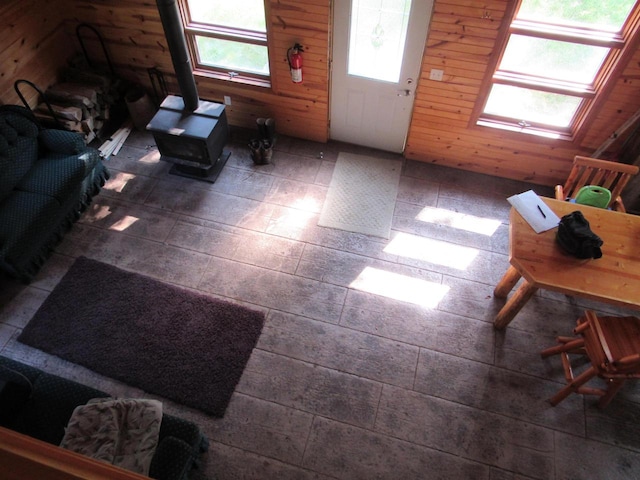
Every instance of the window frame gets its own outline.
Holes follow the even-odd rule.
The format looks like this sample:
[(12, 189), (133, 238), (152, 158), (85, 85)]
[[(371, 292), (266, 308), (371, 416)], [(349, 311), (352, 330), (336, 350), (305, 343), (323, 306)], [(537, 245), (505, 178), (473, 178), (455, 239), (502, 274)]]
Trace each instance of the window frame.
[[(598, 30), (582, 26), (569, 26), (517, 19), (517, 15), (524, 0), (517, 0), (507, 9), (496, 42), (496, 52), (488, 67), (480, 92), (481, 101), (477, 102), (471, 120), (473, 125), (570, 141), (578, 141), (586, 135), (587, 128), (606, 99), (616, 80), (624, 68), (640, 42), (640, 1), (634, 4), (620, 32), (597, 35)], [(604, 47), (610, 50), (591, 84), (583, 84), (537, 79), (530, 75), (503, 71), (499, 69), (510, 38), (513, 34), (529, 36), (535, 38), (564, 41), (581, 44)], [(576, 96), (582, 98), (570, 125), (564, 128), (537, 123), (524, 123), (516, 119), (484, 113), (493, 84), (501, 84), (541, 91)]]
[[(262, 32), (198, 22), (192, 20), (187, 0), (178, 0), (187, 45), (192, 62), (194, 73), (211, 78), (237, 83), (270, 88), (272, 84), (273, 67), (270, 52), (270, 35), (268, 2), (263, 0), (265, 11), (265, 18), (266, 32)], [(202, 62), (196, 40), (197, 36), (262, 46), (266, 47), (269, 66), (269, 74), (267, 75), (251, 72), (231, 70), (227, 68), (209, 65)]]

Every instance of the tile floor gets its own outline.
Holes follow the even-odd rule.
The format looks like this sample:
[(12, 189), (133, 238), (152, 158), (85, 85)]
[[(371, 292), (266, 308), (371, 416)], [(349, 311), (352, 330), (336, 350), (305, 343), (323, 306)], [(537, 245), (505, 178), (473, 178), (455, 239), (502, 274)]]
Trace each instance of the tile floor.
[[(280, 137), (271, 165), (254, 167), (245, 146), (248, 132), (234, 131), (229, 147), (233, 154), (214, 185), (170, 175), (149, 134), (132, 133), (123, 149), (107, 163), (113, 178), (56, 250), (36, 280), (28, 287), (4, 280), (0, 285), (0, 350), (2, 354), (119, 395), (139, 396), (144, 393), (18, 343), (16, 337), (77, 256), (84, 255), (169, 282), (265, 310), (267, 322), (223, 420), (165, 401), (166, 410), (198, 422), (212, 441), (196, 479), (227, 479), (617, 479), (640, 478), (640, 388), (626, 388), (604, 412), (595, 408), (595, 399), (573, 396), (554, 409), (545, 400), (559, 388), (563, 378), (558, 357), (542, 361), (537, 352), (554, 343), (555, 334), (568, 334), (585, 306), (617, 312), (613, 309), (547, 292), (538, 293), (505, 332), (495, 332), (491, 320), (501, 305), (491, 292), (508, 264), (508, 196), (526, 190), (532, 185), (409, 161), (404, 163), (390, 241), (316, 226), (339, 151), (398, 158), (392, 155), (338, 143), (321, 144)], [(359, 289), (365, 267), (390, 278), (373, 294)], [(384, 295), (407, 278), (423, 286), (417, 295), (402, 287), (405, 302)], [(532, 186), (538, 193), (550, 195), (552, 189)]]

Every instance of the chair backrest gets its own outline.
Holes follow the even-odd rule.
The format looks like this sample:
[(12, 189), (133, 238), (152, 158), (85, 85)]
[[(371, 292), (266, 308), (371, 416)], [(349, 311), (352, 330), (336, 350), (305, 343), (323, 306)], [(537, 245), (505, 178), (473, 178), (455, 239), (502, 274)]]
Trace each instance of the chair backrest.
[(639, 170), (638, 166), (615, 162), (579, 156), (575, 156), (572, 169), (563, 188), (565, 197), (569, 199), (574, 199), (582, 187), (588, 185), (595, 185), (606, 188), (611, 191), (611, 200), (608, 207), (617, 200), (626, 185), (632, 176), (637, 174)]

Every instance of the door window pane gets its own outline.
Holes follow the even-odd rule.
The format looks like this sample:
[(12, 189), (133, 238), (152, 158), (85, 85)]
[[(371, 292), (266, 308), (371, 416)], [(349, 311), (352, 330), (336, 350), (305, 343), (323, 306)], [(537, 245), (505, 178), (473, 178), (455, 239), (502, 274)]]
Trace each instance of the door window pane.
[(485, 113), (503, 117), (519, 119), (528, 123), (539, 123), (561, 128), (570, 126), (573, 118), (583, 98), (557, 94), (500, 84), (495, 84), (492, 88), (485, 109)]
[(237, 28), (261, 32), (266, 32), (266, 28), (264, 4), (264, 0), (188, 0), (190, 14), (192, 21), (207, 24)]
[(268, 54), (266, 46), (256, 45), (213, 38), (199, 36), (195, 36), (197, 46), (200, 59), (200, 63), (215, 67), (224, 67), (225, 69), (238, 70), (267, 75), (269, 74)]
[(527, 74), (540, 77), (569, 81), (588, 85), (592, 83), (606, 56), (610, 52), (608, 48), (545, 39), (520, 35), (511, 35), (500, 66), (500, 70)]
[(352, 0), (352, 6), (349, 49), (348, 74), (372, 79), (398, 83), (400, 76), (411, 4), (411, 0)]
[(517, 18), (537, 21), (546, 23), (582, 25), (587, 27), (615, 32), (619, 31), (622, 27), (635, 2), (635, 0), (541, 0), (524, 0), (518, 13)]

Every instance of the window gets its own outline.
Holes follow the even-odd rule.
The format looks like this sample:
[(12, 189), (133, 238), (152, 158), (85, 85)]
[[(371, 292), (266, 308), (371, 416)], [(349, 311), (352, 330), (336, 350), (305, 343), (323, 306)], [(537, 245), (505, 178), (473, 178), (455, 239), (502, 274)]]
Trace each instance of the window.
[(519, 0), (498, 65), (491, 78), (487, 99), (477, 124), (570, 139), (575, 135), (620, 57), (625, 46), (635, 32), (639, 7), (634, 8), (635, 0)]
[(219, 78), (268, 86), (270, 77), (265, 9), (264, 0), (180, 0), (185, 24), (185, 33), (196, 71), (205, 72)]

